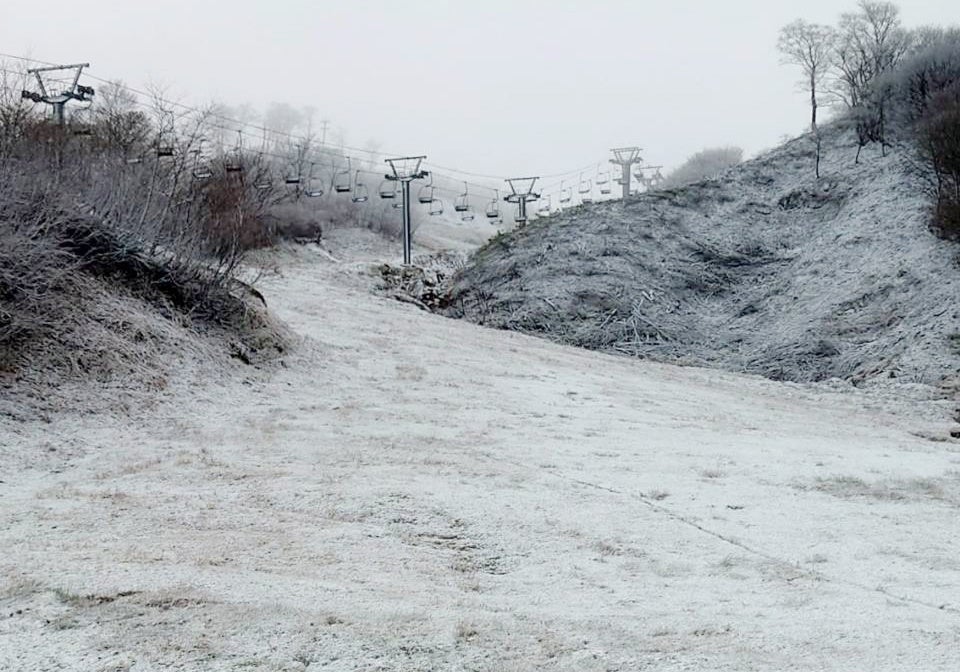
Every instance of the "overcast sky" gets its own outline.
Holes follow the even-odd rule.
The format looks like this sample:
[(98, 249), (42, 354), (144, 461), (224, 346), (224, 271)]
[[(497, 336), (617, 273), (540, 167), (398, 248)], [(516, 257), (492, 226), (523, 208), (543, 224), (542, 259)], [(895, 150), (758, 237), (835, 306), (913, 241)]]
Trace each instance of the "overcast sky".
[[(797, 17), (831, 23), (855, 2), (740, 0), (580, 0), (474, 0), (470, 2), (431, 0), (231, 0), (165, 0), (145, 3), (138, 0), (7, 0), (0, 16), (0, 51), (58, 62), (90, 61), (94, 74), (140, 86), (152, 81), (164, 84), (185, 102), (200, 104), (215, 100), (264, 106), (275, 100), (314, 107), (355, 147), (374, 141), (386, 152), (426, 153), (435, 164), (495, 175), (556, 173), (606, 158), (610, 146), (641, 145), (647, 162), (673, 166), (705, 146), (740, 145), (750, 154), (776, 144), (784, 135), (801, 132), (807, 117), (806, 100), (795, 84), (799, 72), (779, 64), (775, 46), (778, 28)], [(899, 3), (906, 26), (960, 23), (958, 0), (905, 0)]]

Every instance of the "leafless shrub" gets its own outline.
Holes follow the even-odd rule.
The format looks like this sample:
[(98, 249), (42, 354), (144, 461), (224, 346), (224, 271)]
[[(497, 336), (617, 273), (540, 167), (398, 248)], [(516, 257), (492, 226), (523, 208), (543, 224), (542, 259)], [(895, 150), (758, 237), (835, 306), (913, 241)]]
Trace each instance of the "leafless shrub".
[(240, 177), (234, 178), (225, 169), (197, 171), (205, 117), (180, 121), (180, 141), (169, 157), (160, 156), (153, 138), (156, 128), (163, 128), (168, 110), (160, 109), (152, 122), (121, 100), (85, 121), (80, 134), (75, 121), (61, 128), (29, 110), (23, 111), (7, 92), (0, 100), (0, 372), (51, 370), (100, 375), (144, 366), (143, 344), (157, 337), (148, 326), (131, 328), (130, 301), (146, 302), (173, 324), (218, 329), (236, 339), (233, 353), (249, 362), (254, 351), (281, 345), (267, 317), (250, 302), (251, 292), (239, 279), (246, 249), (263, 243), (258, 216), (269, 203)]

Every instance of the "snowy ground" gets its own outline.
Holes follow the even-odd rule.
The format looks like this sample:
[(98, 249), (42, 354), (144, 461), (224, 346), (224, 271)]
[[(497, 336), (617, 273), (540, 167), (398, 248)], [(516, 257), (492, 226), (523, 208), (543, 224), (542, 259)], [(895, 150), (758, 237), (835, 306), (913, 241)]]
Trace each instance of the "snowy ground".
[(135, 419), (66, 415), (51, 425), (0, 426), (0, 440), (22, 457), (0, 465), (0, 667), (4, 670), (614, 670), (957, 670), (960, 666), (960, 445), (951, 439), (948, 406), (774, 382), (715, 371), (636, 362), (442, 318), (369, 292), (374, 280), (356, 260), (389, 251), (333, 240), (330, 255), (301, 250), (262, 285), (271, 305), (305, 340), (276, 374), (194, 388)]

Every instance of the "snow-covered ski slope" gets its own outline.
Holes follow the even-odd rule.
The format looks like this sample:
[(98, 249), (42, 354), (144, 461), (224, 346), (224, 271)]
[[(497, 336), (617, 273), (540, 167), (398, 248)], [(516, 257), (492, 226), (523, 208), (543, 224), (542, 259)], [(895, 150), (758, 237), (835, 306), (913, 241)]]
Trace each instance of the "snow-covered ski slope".
[(564, 343), (660, 360), (750, 372), (790, 381), (840, 379), (878, 383), (894, 377), (900, 382), (953, 386), (960, 364), (958, 353), (960, 278), (957, 246), (937, 239), (928, 229), (929, 203), (906, 149), (897, 149), (884, 158), (877, 147), (867, 147), (858, 166), (853, 135), (830, 127), (826, 133), (821, 180), (814, 178), (811, 140), (802, 137), (737, 167), (718, 179), (680, 189), (567, 211), (495, 241), (479, 254), (456, 283), (452, 313), (487, 325), (538, 334)]
[(364, 266), (300, 254), (262, 287), (270, 303), (304, 341), (275, 373), (190, 389), (139, 417), (61, 416), (51, 422), (0, 427), (4, 459), (0, 473), (0, 669), (8, 672), (52, 670), (479, 671), (866, 670), (944, 672), (960, 669), (960, 448), (950, 438), (949, 406), (850, 390), (843, 393), (704, 369), (680, 368), (597, 353), (435, 316), (372, 293)]

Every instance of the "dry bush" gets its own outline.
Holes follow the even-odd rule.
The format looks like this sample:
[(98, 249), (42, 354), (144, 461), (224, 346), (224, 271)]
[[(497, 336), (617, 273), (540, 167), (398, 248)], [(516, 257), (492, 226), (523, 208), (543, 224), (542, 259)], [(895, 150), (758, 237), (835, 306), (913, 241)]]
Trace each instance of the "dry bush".
[[(58, 128), (36, 114), (15, 115), (11, 101), (0, 100), (0, 119), (19, 119), (15, 128), (4, 127), (5, 142), (0, 148), (0, 372), (34, 378), (46, 371), (107, 381), (117, 374), (145, 380), (164, 351), (190, 349), (177, 334), (186, 330), (216, 334), (217, 342), (230, 341), (230, 353), (248, 362), (283, 348), (283, 340), (255, 297), (256, 293), (239, 280), (246, 249), (265, 243), (258, 216), (270, 202), (264, 193), (221, 169), (202, 179), (196, 176), (190, 148), (196, 145), (196, 135), (187, 134), (172, 160), (164, 160), (131, 129), (140, 121), (124, 126), (123, 118), (110, 117), (122, 128), (99, 126), (96, 119), (84, 134), (74, 133), (75, 127)], [(141, 158), (131, 163), (131, 153)]]
[(932, 171), (936, 200), (933, 225), (938, 234), (951, 240), (960, 240), (960, 81), (933, 98), (926, 114), (919, 124), (917, 133), (920, 153)]

